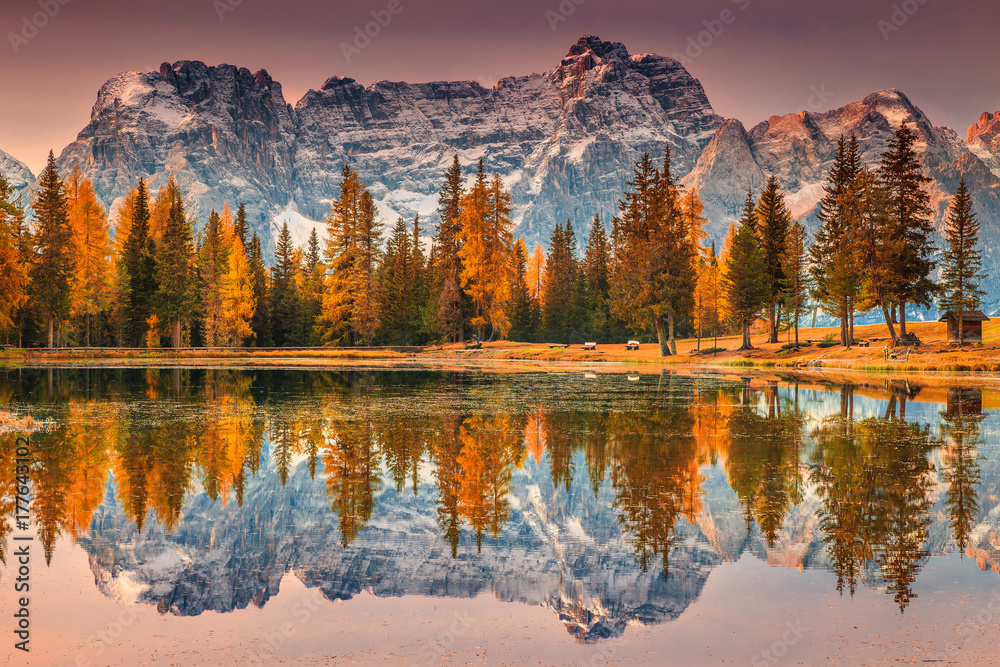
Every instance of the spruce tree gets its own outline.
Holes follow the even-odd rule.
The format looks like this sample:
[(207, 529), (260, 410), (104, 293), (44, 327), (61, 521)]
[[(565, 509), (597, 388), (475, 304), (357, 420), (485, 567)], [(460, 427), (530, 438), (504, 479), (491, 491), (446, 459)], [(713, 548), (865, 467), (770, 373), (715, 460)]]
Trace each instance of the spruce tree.
[(546, 336), (553, 340), (568, 342), (569, 337), (574, 333), (575, 297), (577, 285), (578, 264), (576, 257), (576, 240), (571, 221), (567, 220), (565, 227), (557, 224), (553, 232), (549, 245), (550, 250), (545, 263), (545, 277), (543, 291), (543, 300), (544, 306), (542, 310), (543, 328)]
[(275, 251), (275, 263), (271, 266), (272, 274), (270, 296), (270, 306), (271, 338), (274, 346), (301, 346), (301, 299), (295, 278), (298, 270), (290, 231), (285, 220), (278, 238)]
[(325, 268), (322, 263), (322, 253), (317, 231), (314, 227), (310, 232), (302, 269), (302, 325), (303, 329), (301, 339), (311, 345), (318, 345), (320, 340), (318, 323), (322, 313), (322, 302), (325, 279)]
[(56, 169), (54, 154), (50, 151), (47, 164), (39, 179), (39, 188), (32, 205), (36, 221), (34, 239), (35, 256), (30, 271), (33, 303), (46, 323), (47, 347), (54, 347), (56, 325), (68, 317), (70, 304), (70, 280), (74, 269), (71, 232), (66, 198), (62, 182)]
[(128, 223), (128, 235), (123, 244), (123, 257), (122, 264), (127, 275), (127, 303), (124, 316), (125, 338), (129, 346), (142, 347), (146, 336), (147, 320), (152, 313), (154, 299), (158, 288), (156, 280), (156, 251), (154, 242), (149, 233), (150, 215), (148, 194), (144, 179), (140, 179), (131, 208)]
[(770, 285), (763, 253), (751, 225), (741, 224), (734, 237), (723, 278), (724, 289), (730, 314), (740, 327), (742, 332), (742, 350), (752, 349), (750, 329), (755, 319), (768, 304), (770, 299)]
[(234, 223), (234, 234), (244, 248), (247, 247), (248, 222), (246, 216), (245, 204), (241, 202), (239, 205)]
[(941, 268), (941, 287), (940, 310), (954, 312), (958, 319), (959, 343), (964, 344), (963, 318), (966, 313), (979, 309), (985, 292), (980, 288), (985, 276), (982, 272), (982, 254), (978, 247), (980, 224), (972, 210), (972, 199), (962, 176), (947, 217), (945, 233), (948, 245), (942, 257)]
[(523, 239), (518, 239), (514, 247), (512, 273), (514, 282), (511, 288), (507, 307), (508, 311), (508, 319), (511, 326), (509, 338), (515, 341), (530, 341), (535, 337), (532, 328), (532, 299), (526, 279), (527, 257), (527, 249)]
[(412, 334), (410, 327), (412, 320), (412, 270), (413, 254), (410, 246), (411, 240), (409, 229), (404, 219), (399, 216), (386, 246), (384, 258), (380, 274), (382, 301), (381, 325), (383, 329), (385, 339), (394, 344), (410, 345)]
[(464, 268), (459, 254), (462, 244), (462, 200), (465, 195), (461, 167), (456, 153), (447, 172), (438, 198), (439, 204), (435, 246), (436, 264), (433, 268), (435, 275), (434, 286), (431, 296), (436, 302), (437, 317), (442, 334), (455, 341), (460, 340), (464, 335), (467, 300), (460, 288), (460, 277)]
[(613, 325), (608, 302), (610, 287), (610, 246), (605, 228), (600, 216), (596, 214), (589, 234), (583, 261), (583, 272), (585, 276), (586, 292), (586, 310), (594, 336), (602, 341), (611, 338)]
[(787, 209), (777, 178), (771, 175), (757, 203), (756, 210), (757, 232), (765, 264), (766, 275), (769, 288), (769, 301), (767, 305), (767, 314), (769, 325), (769, 343), (778, 343), (778, 331), (780, 319), (780, 310), (783, 304), (783, 296), (786, 286), (786, 277), (783, 270), (783, 262), (787, 236), (792, 223), (791, 215)]
[(906, 304), (911, 303), (928, 306), (936, 288), (930, 277), (934, 267), (931, 218), (930, 197), (924, 186), (932, 180), (923, 175), (914, 145), (918, 135), (903, 123), (897, 130), (881, 160), (879, 175), (887, 194), (889, 209), (896, 235), (902, 242), (894, 262), (897, 275), (897, 300), (899, 307), (900, 336), (906, 338)]
[(203, 240), (199, 250), (200, 270), (200, 295), (205, 344), (211, 347), (220, 346), (221, 332), (221, 291), (222, 281), (228, 267), (230, 247), (226, 241), (221, 216), (212, 209), (203, 232)]
[(799, 349), (799, 321), (806, 304), (809, 287), (807, 241), (805, 229), (800, 223), (796, 222), (792, 226), (787, 236), (782, 268), (785, 279), (785, 288), (783, 298), (789, 317), (791, 325), (795, 332), (795, 348)]
[(156, 299), (156, 308), (160, 321), (170, 325), (173, 345), (176, 349), (182, 346), (182, 326), (189, 321), (197, 311), (197, 270), (191, 225), (185, 213), (182, 196), (178, 188), (172, 192), (172, 201), (157, 258), (156, 269), (158, 288)]
[(270, 327), (269, 308), (269, 298), (267, 269), (264, 263), (262, 250), (259, 238), (254, 231), (250, 242), (249, 265), (252, 282), (255, 307), (251, 322), (254, 343), (261, 347), (270, 347), (272, 343)]
[(856, 136), (852, 135), (849, 143), (841, 136), (838, 142), (838, 151), (824, 187), (824, 195), (819, 204), (818, 218), (822, 224), (810, 249), (810, 273), (813, 283), (812, 295), (824, 310), (833, 317), (839, 318), (841, 326), (841, 343), (846, 347), (853, 343), (853, 316), (864, 277), (860, 269), (862, 262), (858, 254), (864, 250), (859, 244), (863, 202), (859, 179), (861, 175), (860, 152)]

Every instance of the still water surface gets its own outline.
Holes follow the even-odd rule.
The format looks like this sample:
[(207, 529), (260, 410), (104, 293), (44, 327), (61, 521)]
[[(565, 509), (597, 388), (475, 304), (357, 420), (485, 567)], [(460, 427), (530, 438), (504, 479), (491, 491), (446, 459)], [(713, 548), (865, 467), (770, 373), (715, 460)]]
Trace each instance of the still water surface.
[[(32, 435), (33, 634), (29, 664), (467, 664), (802, 664), (934, 660), (944, 664), (993, 664), (1000, 638), (1000, 456), (996, 392), (898, 381), (837, 385), (711, 375), (366, 371), (25, 369), (0, 373), (0, 406), (46, 420), (49, 427)], [(14, 434), (0, 434), (0, 578), (4, 642), (0, 654), (10, 665), (26, 662), (12, 642), (14, 520)]]

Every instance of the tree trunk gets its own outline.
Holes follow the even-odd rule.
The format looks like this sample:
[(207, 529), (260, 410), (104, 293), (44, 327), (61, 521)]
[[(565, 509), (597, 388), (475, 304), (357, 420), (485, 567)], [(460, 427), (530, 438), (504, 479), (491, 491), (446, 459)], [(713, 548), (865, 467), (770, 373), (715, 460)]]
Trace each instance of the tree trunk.
[(906, 324), (905, 301), (900, 301), (899, 306), (899, 315), (900, 337), (903, 338), (907, 337)]
[(667, 315), (668, 319), (668, 337), (671, 355), (676, 357), (677, 353), (674, 332), (674, 320), (673, 313), (668, 311)]
[(848, 345), (847, 339), (848, 335), (847, 326), (847, 308), (846, 299), (840, 303), (840, 341), (842, 346), (847, 347)]
[(854, 337), (855, 317), (855, 306), (854, 299), (850, 297), (849, 302), (849, 307), (848, 311), (849, 315), (849, 332), (848, 330), (849, 345), (853, 345), (855, 341)]
[(740, 350), (748, 350), (753, 349), (750, 338), (750, 330), (751, 322), (744, 320), (743, 325), (743, 342)]
[(50, 349), (54, 347), (54, 316), (50, 314), (47, 318), (47, 342)]
[(175, 350), (181, 348), (181, 321), (179, 317), (174, 319), (173, 326), (173, 341)]
[(90, 337), (91, 333), (91, 314), (87, 312), (86, 317), (86, 347), (91, 347), (91, 341)]
[(964, 345), (964, 338), (963, 315), (963, 311), (959, 309), (958, 322), (959, 344), (961, 349)]
[(670, 356), (670, 350), (667, 335), (662, 316), (654, 318), (654, 323), (659, 344), (661, 357), (665, 357)]
[(776, 303), (768, 303), (768, 312), (769, 330), (768, 343), (775, 343), (779, 342), (778, 339), (777, 312)]
[(799, 350), (799, 320), (800, 312), (797, 310), (795, 313), (794, 330), (795, 328), (795, 348)]
[(883, 304), (882, 308), (887, 326), (892, 340), (893, 344), (897, 344), (898, 340), (895, 329), (893, 326), (893, 319), (888, 306), (884, 305)]

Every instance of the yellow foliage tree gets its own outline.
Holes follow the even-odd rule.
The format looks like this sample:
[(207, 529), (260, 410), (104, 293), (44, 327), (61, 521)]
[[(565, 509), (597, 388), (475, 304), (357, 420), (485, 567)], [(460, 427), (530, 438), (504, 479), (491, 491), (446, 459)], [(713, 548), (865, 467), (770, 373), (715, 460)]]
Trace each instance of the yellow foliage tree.
[(65, 186), (73, 247), (75, 256), (74, 269), (71, 279), (71, 314), (84, 319), (85, 333), (85, 345), (90, 347), (91, 321), (93, 315), (102, 311), (110, 302), (114, 280), (114, 264), (112, 260), (113, 251), (106, 212), (97, 197), (91, 181), (83, 176), (78, 165), (74, 164), (73, 170)]
[(478, 329), (480, 340), (488, 328), (501, 338), (511, 329), (505, 306), (513, 280), (512, 270), (513, 244), (512, 223), (510, 219), (511, 200), (500, 176), (496, 174), (491, 183), (486, 180), (482, 162), (480, 160), (476, 183), (462, 199), (461, 232), (463, 244), (458, 253), (462, 261), (461, 285), (472, 300), (476, 310), (471, 324)]
[(250, 323), (256, 308), (256, 301), (253, 291), (252, 278), (246, 252), (241, 241), (232, 231), (230, 226), (227, 241), (230, 245), (228, 256), (228, 269), (222, 278), (220, 290), (219, 343), (225, 346), (241, 346), (254, 335)]

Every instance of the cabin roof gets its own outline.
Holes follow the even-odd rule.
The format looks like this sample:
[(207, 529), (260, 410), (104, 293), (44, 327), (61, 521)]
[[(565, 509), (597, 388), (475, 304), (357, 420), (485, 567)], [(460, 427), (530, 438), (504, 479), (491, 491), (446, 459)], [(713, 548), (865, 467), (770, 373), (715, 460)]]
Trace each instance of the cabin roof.
[[(991, 319), (980, 311), (976, 310), (971, 311), (964, 311), (962, 314), (962, 318), (963, 322), (979, 322), (988, 321)], [(948, 311), (939, 318), (938, 322), (945, 322), (949, 319), (954, 317), (957, 321), (958, 314), (954, 311)]]

